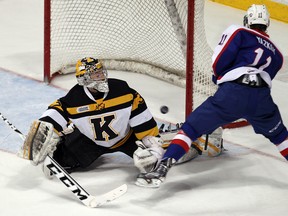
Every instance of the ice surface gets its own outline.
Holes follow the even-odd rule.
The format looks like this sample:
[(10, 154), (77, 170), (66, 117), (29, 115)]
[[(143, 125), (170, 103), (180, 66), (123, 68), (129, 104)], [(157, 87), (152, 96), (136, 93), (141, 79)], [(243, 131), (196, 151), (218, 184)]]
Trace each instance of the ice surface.
[[(97, 196), (126, 183), (129, 191), (122, 197), (99, 209), (91, 209), (86, 207), (75, 198), (57, 179), (49, 180), (45, 179), (41, 172), (41, 167), (34, 167), (29, 162), (19, 158), (14, 154), (18, 149), (22, 141), (3, 121), (0, 125), (0, 183), (2, 197), (0, 207), (0, 216), (20, 215), (25, 216), (46, 216), (66, 214), (70, 216), (87, 215), (123, 216), (128, 215), (159, 215), (174, 216), (178, 215), (225, 216), (256, 216), (287, 215), (288, 205), (288, 168), (287, 163), (280, 155), (275, 146), (263, 137), (254, 133), (251, 127), (224, 130), (224, 145), (227, 150), (222, 156), (216, 158), (200, 157), (188, 163), (174, 167), (168, 175), (167, 181), (158, 189), (148, 189), (140, 188), (134, 185), (135, 178), (138, 173), (134, 167), (131, 159), (121, 154), (113, 154), (102, 157), (86, 172), (73, 173), (72, 176), (91, 194)], [(43, 1), (35, 0), (0, 0), (0, 60), (1, 90), (0, 99), (2, 107), (0, 111), (6, 118), (25, 134), (28, 130), (31, 122), (40, 116), (50, 103), (65, 93), (67, 89), (75, 83), (75, 78), (71, 76), (66, 76), (56, 79), (53, 84), (61, 88), (46, 85), (40, 82), (15, 75), (20, 74), (42, 80), (43, 54)], [(142, 75), (125, 72), (109, 71), (110, 77), (117, 77), (125, 80), (142, 94), (153, 114), (158, 118), (176, 123), (184, 120), (184, 110), (185, 90), (167, 83)], [(205, 19), (208, 40), (211, 47), (215, 46), (222, 31), (230, 24), (241, 24), (244, 12), (206, 0)], [(273, 83), (272, 94), (281, 111), (284, 122), (288, 125), (287, 70), (279, 75)], [(288, 54), (288, 25), (272, 20), (269, 32), (274, 42), (279, 45), (286, 57)], [(168, 105), (169, 113), (165, 115), (161, 114), (159, 109), (161, 105)]]

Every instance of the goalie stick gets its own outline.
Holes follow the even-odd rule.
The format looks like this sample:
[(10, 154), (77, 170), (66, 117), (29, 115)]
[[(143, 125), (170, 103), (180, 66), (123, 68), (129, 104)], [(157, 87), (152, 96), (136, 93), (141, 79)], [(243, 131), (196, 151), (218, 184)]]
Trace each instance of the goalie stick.
[[(43, 163), (67, 188), (86, 206), (94, 208), (99, 207), (118, 198), (127, 192), (127, 186), (128, 185), (124, 184), (119, 187), (100, 196), (94, 196), (89, 194), (77, 181), (73, 179), (71, 175), (60, 165), (49, 155), (48, 154)], [(0, 113), (2, 120), (24, 140), (25, 140), (25, 135), (20, 131), (6, 118)]]
[(8, 121), (8, 119), (3, 116), (1, 112), (0, 115), (0, 116), (5, 123), (13, 130), (18, 133), (19, 137), (20, 136), (24, 141), (26, 137), (24, 137), (26, 136), (22, 134), (13, 124)]
[(125, 184), (103, 195), (96, 197), (89, 194), (82, 186), (78, 184), (78, 182), (73, 179), (71, 175), (56, 162), (52, 157), (48, 155), (45, 159), (44, 161), (44, 165), (63, 183), (66, 187), (70, 189), (73, 194), (85, 205), (89, 207), (98, 207), (111, 201), (123, 195), (127, 190), (127, 185)]

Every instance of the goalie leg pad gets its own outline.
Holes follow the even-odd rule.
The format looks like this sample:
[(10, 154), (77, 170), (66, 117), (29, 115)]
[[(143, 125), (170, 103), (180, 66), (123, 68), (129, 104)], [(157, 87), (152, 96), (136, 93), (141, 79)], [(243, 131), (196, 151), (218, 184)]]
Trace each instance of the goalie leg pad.
[(35, 166), (44, 161), (45, 157), (49, 154), (51, 154), (51, 156), (56, 149), (56, 146), (60, 140), (60, 137), (54, 132), (54, 128), (52, 124), (50, 123), (37, 120), (35, 120), (32, 124), (29, 132), (24, 142), (23, 147), (23, 158), (29, 159), (34, 166), (35, 164)]
[[(199, 155), (207, 155), (213, 157), (215, 157), (219, 155), (223, 152), (223, 138), (222, 140), (223, 129), (219, 126), (213, 133), (208, 135), (204, 135), (193, 142), (188, 152), (179, 159), (176, 164), (180, 164), (191, 160), (195, 158)], [(170, 144), (172, 139), (174, 138), (178, 131), (173, 131), (171, 132), (166, 132), (161, 134), (162, 139), (163, 138), (164, 142), (162, 146), (166, 150)]]
[(199, 138), (194, 142), (193, 143), (194, 148), (201, 151), (201, 154), (206, 155), (213, 157), (219, 156), (223, 151), (223, 138), (222, 140), (223, 129), (221, 128), (217, 128), (213, 133)]
[(183, 155), (176, 163), (177, 164), (179, 164), (187, 162), (195, 158), (199, 155), (199, 152), (193, 147), (193, 143), (192, 145), (188, 151), (188, 152)]

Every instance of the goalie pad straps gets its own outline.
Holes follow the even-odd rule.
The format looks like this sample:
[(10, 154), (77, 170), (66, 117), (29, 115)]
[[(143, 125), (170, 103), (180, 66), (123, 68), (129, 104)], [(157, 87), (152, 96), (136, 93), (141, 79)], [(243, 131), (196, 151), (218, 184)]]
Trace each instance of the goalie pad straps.
[(56, 150), (56, 146), (60, 140), (60, 137), (54, 132), (54, 128), (52, 124), (50, 123), (37, 120), (35, 120), (31, 125), (30, 130), (24, 142), (22, 149), (22, 156), (23, 158), (31, 160), (31, 163), (35, 166), (44, 161), (45, 157), (49, 154), (52, 154)]
[(223, 129), (220, 127), (219, 127), (212, 133), (208, 135), (205, 135), (205, 139), (204, 136), (203, 136), (199, 138), (192, 144), (196, 149), (200, 150), (202, 154), (205, 154), (209, 156), (214, 157), (218, 156), (222, 153), (223, 149), (223, 138), (222, 140)]
[(211, 157), (215, 157), (221, 154), (223, 150), (222, 139), (221, 140), (216, 142), (213, 140), (214, 142), (210, 142), (212, 141), (210, 137), (208, 135), (206, 139), (204, 139), (201, 137), (197, 139), (197, 140), (193, 142), (192, 146), (196, 149), (197, 149), (199, 154), (207, 155)]

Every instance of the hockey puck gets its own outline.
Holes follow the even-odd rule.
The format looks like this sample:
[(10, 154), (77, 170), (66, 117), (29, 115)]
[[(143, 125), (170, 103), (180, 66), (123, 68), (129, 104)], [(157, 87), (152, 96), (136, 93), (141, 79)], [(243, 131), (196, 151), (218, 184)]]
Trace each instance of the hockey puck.
[(160, 109), (161, 113), (164, 114), (168, 113), (169, 109), (168, 107), (164, 105), (165, 106), (161, 106)]

